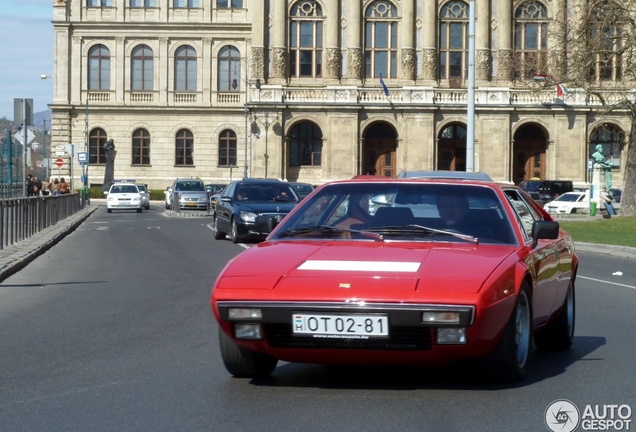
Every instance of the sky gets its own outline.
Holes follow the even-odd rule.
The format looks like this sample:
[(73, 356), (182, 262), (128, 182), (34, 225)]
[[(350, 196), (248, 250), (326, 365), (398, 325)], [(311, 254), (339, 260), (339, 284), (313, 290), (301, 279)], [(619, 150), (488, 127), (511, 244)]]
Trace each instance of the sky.
[(54, 36), (52, 23), (53, 11), (53, 0), (0, 0), (0, 42), (3, 48), (0, 63), (0, 118), (5, 117), (12, 121), (14, 117), (14, 98), (33, 98), (33, 113), (44, 111), (48, 109), (47, 104), (52, 103), (53, 93), (53, 79), (41, 79), (40, 75), (53, 75), (53, 62)]

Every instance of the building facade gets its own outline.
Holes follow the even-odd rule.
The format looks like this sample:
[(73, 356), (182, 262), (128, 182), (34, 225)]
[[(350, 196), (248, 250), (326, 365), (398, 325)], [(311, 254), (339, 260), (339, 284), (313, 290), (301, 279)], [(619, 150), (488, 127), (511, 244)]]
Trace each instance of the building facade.
[[(176, 177), (199, 177), (208, 182), (225, 182), (245, 176), (277, 178), (317, 184), (361, 174), (394, 176), (403, 170), (466, 169), (467, 93), (469, 1), (455, 0), (54, 0), (55, 62), (52, 114), (52, 146), (73, 143), (88, 151), (88, 183), (102, 184), (107, 159), (102, 145), (112, 138), (116, 148), (114, 178), (135, 179), (155, 189), (164, 188)], [(476, 58), (474, 171), (484, 171), (497, 180), (517, 183), (528, 178), (567, 179), (583, 185), (587, 180), (589, 160), (597, 144), (602, 144), (606, 158), (614, 167), (614, 184), (620, 188), (624, 133), (630, 129), (628, 117), (600, 115), (598, 101), (575, 89), (558, 93), (556, 87), (534, 78), (551, 76), (550, 52), (554, 45), (553, 18), (588, 0), (476, 0), (475, 38)]]

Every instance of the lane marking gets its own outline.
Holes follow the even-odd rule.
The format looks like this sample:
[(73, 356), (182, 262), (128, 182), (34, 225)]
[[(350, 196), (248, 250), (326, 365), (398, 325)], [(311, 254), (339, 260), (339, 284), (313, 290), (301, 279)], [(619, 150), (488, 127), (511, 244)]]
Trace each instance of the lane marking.
[[(210, 224), (206, 224), (206, 227), (212, 231), (215, 232), (214, 225), (214, 223), (208, 223)], [(249, 249), (250, 247), (250, 246), (243, 243), (239, 243), (237, 244), (245, 249)]]
[(636, 286), (618, 283), (600, 279), (592, 278), (578, 275), (577, 278), (580, 278), (592, 281), (608, 284), (627, 288), (636, 290)]

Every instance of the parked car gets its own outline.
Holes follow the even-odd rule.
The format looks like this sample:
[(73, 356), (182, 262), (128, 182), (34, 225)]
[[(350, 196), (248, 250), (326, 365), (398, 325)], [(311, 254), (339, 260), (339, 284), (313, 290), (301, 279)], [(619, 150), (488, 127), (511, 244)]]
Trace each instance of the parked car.
[(476, 179), (488, 181), (492, 181), (491, 177), (487, 174), (482, 172), (470, 172), (446, 170), (422, 170), (418, 171), (402, 171), (396, 176), (399, 178), (436, 178), (459, 179)]
[(295, 182), (289, 182), (289, 184), (293, 187), (297, 194), (300, 200), (301, 199), (302, 200), (314, 190), (314, 186), (313, 185), (309, 183)]
[(216, 203), (214, 222), (216, 239), (224, 239), (229, 232), (232, 242), (236, 243), (248, 238), (261, 240), (265, 238), (278, 223), (298, 204), (299, 199), (294, 190), (289, 183), (273, 179), (244, 179), (239, 181), (231, 182), (224, 190)]
[(567, 192), (560, 195), (554, 200), (549, 202), (544, 205), (544, 210), (549, 213), (556, 214), (585, 213), (589, 212), (590, 203), (589, 201), (587, 192)]
[[(578, 262), (571, 236), (516, 186), (484, 181), (437, 179), (405, 179), (370, 177), (336, 181), (321, 186), (286, 216), (259, 246), (250, 248), (231, 260), (219, 275), (212, 289), (211, 305), (219, 326), (220, 355), (228, 372), (237, 377), (265, 377), (273, 371), (279, 361), (329, 364), (419, 366), (479, 358), (486, 371), (506, 381), (521, 381), (530, 366), (534, 340), (537, 349), (567, 349), (573, 344), (575, 312), (575, 280)], [(415, 217), (410, 206), (378, 208), (373, 216), (368, 211), (369, 196), (395, 196), (436, 195), (437, 217)]]
[(199, 179), (187, 178), (177, 178), (169, 188), (165, 192), (165, 201), (166, 208), (174, 210), (175, 206), (173, 200), (175, 192), (178, 192), (179, 198), (179, 205), (180, 209), (198, 209), (207, 210), (208, 206), (208, 194), (205, 189), (203, 181)]
[(205, 187), (206, 191), (213, 194), (222, 192), (223, 190), (227, 185), (228, 184), (223, 184), (216, 183), (212, 184), (206, 184)]
[(145, 210), (149, 210), (150, 208), (150, 202), (149, 204), (150, 199), (149, 192), (146, 185), (145, 184), (137, 183), (137, 188), (138, 188), (141, 195), (142, 202), (142, 206)]
[(112, 183), (108, 190), (104, 192), (106, 199), (107, 212), (110, 213), (114, 210), (135, 210), (139, 213), (141, 213), (143, 208), (142, 203), (142, 197), (138, 188), (134, 183), (118, 182), (120, 183)]
[(527, 192), (538, 192), (543, 200), (552, 201), (560, 195), (565, 193), (574, 191), (573, 181), (553, 180), (528, 180), (520, 183), (520, 187)]

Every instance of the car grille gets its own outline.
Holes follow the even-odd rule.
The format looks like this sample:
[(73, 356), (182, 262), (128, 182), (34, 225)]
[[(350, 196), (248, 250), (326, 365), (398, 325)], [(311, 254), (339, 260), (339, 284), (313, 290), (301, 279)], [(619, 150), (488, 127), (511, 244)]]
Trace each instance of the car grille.
[(413, 327), (391, 326), (389, 333), (389, 338), (351, 339), (325, 339), (292, 335), (292, 324), (270, 323), (263, 324), (266, 340), (270, 346), (278, 348), (322, 348), (384, 350), (426, 351), (432, 348), (432, 328), (423, 326)]

